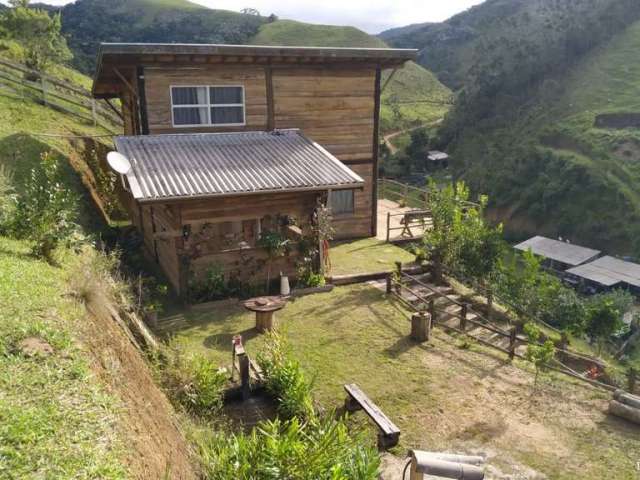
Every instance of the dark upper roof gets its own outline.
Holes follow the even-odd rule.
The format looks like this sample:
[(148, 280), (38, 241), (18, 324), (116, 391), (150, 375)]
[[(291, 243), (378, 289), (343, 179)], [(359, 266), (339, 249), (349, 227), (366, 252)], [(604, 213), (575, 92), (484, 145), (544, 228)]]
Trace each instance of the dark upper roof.
[(138, 136), (120, 136), (115, 139), (117, 150), (130, 160), (132, 168), (127, 177), (133, 196), (140, 201), (165, 200), (170, 199), (294, 191), (312, 191), (361, 188), (365, 181), (318, 144), (308, 139), (298, 130), (283, 130), (274, 132), (208, 133)]
[(609, 256), (604, 256), (592, 262), (570, 269), (567, 272), (577, 276), (600, 284), (608, 287), (623, 283), (640, 288), (640, 265), (630, 262), (625, 261)]
[(540, 236), (536, 236), (515, 246), (514, 248), (522, 251), (531, 250), (534, 254), (572, 266), (580, 265), (598, 256), (601, 252), (596, 250), (555, 240)]
[(418, 51), (413, 49), (363, 48), (337, 48), (315, 47), (235, 45), (205, 44), (187, 44), (115, 43), (102, 43), (99, 49), (93, 89), (94, 95), (101, 97), (115, 96), (105, 85), (114, 81), (113, 67), (119, 68), (162, 63), (172, 65), (200, 65), (204, 63), (231, 62), (256, 63), (260, 64), (283, 63), (289, 65), (302, 64), (345, 63), (355, 63), (377, 65), (384, 67), (397, 67), (410, 60), (416, 60)]

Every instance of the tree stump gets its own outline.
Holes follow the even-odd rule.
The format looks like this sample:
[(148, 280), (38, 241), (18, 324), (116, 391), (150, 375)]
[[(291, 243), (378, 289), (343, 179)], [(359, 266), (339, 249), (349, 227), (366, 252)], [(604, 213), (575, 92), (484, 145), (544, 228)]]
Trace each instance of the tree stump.
[(421, 343), (429, 340), (429, 338), (431, 327), (431, 315), (426, 312), (421, 312), (413, 315), (411, 321), (411, 337), (413, 340)]

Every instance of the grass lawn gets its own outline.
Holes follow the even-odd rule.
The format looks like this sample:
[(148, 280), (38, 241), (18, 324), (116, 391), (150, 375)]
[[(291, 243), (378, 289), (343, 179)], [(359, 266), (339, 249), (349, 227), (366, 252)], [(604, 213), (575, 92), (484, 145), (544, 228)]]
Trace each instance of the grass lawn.
[[(636, 479), (635, 463), (640, 451), (640, 438), (636, 427), (605, 415), (607, 395), (597, 390), (573, 383), (563, 378), (547, 377), (534, 392), (532, 371), (508, 364), (503, 357), (466, 344), (436, 329), (429, 344), (417, 345), (409, 340), (410, 325), (407, 312), (398, 305), (386, 299), (384, 293), (368, 285), (336, 288), (333, 292), (296, 299), (277, 315), (280, 328), (286, 333), (294, 354), (314, 379), (317, 400), (326, 408), (338, 408), (344, 400), (343, 383), (357, 382), (402, 430), (401, 443), (394, 452), (402, 456), (408, 447), (487, 454), (492, 466), (505, 473), (522, 475), (532, 469), (555, 479)], [(188, 351), (204, 353), (220, 364), (229, 365), (231, 339), (234, 334), (243, 334), (249, 354), (254, 357), (260, 350), (264, 339), (253, 330), (254, 317), (238, 306), (227, 306), (208, 313), (188, 312), (163, 321), (166, 334)], [(356, 414), (357, 423), (367, 423), (363, 414)]]
[(332, 265), (331, 275), (339, 275), (376, 272), (393, 269), (395, 261), (406, 263), (414, 261), (414, 255), (399, 247), (374, 238), (358, 240), (339, 242), (334, 243), (330, 250), (330, 257)]
[[(29, 244), (0, 237), (0, 354), (0, 478), (15, 479), (47, 478), (106, 479), (127, 478), (123, 464), (124, 450), (114, 427), (118, 410), (118, 404), (100, 388), (75, 340), (85, 314), (84, 308), (64, 293), (69, 265), (66, 258), (61, 267), (53, 267), (29, 256)], [(27, 357), (17, 349), (17, 344), (25, 338), (34, 336), (43, 339), (53, 347), (53, 355), (42, 357)]]

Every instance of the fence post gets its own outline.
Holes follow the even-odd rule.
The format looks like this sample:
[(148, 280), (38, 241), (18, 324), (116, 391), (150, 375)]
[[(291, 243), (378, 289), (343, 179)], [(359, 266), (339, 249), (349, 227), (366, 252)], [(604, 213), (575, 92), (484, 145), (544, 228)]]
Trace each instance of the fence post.
[(428, 307), (428, 311), (430, 315), (430, 325), (432, 329), (436, 319), (435, 302), (432, 298), (429, 302)]
[(92, 98), (91, 101), (91, 109), (93, 124), (95, 126), (97, 126), (97, 115), (96, 104), (96, 100)]
[(460, 321), (460, 328), (462, 331), (466, 331), (467, 323), (468, 309), (469, 305), (465, 303), (461, 306)]
[(395, 262), (397, 281), (396, 288), (396, 292), (399, 296), (401, 294), (401, 290), (400, 288), (402, 280), (402, 263), (398, 261)]
[(637, 381), (637, 376), (638, 372), (635, 368), (631, 367), (629, 370), (628, 375), (628, 381), (629, 391), (631, 394), (635, 394), (636, 387)]
[(391, 226), (390, 223), (391, 215), (391, 211), (387, 212), (387, 225), (386, 242), (389, 243), (390, 241), (390, 230)]
[(41, 85), (42, 95), (43, 105), (47, 106), (46, 85), (46, 81), (44, 77), (44, 76), (41, 75), (40, 80), (41, 78)]
[(380, 180), (381, 186), (380, 190), (381, 194), (381, 198), (384, 199), (386, 198), (386, 182), (384, 177)]
[(387, 294), (391, 294), (392, 292), (392, 274), (388, 273), (386, 277), (386, 292)]
[(512, 360), (515, 358), (515, 353), (517, 338), (517, 331), (516, 327), (512, 327), (510, 331), (509, 355), (509, 359)]
[(426, 312), (419, 312), (411, 316), (411, 337), (414, 341), (421, 342), (425, 342), (429, 340), (430, 326), (430, 315)]
[(490, 286), (487, 292), (487, 318), (490, 322), (492, 318), (493, 304), (493, 292)]

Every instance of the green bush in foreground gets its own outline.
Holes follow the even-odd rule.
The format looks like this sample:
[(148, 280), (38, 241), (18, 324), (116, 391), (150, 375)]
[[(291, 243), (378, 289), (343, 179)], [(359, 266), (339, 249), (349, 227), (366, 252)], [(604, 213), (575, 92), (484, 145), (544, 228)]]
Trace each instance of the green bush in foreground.
[(376, 450), (366, 445), (361, 435), (351, 436), (344, 422), (330, 418), (305, 422), (294, 418), (287, 421), (276, 420), (260, 424), (249, 435), (202, 431), (196, 441), (201, 459), (205, 477), (209, 480), (279, 480), (283, 479), (302, 480), (377, 480), (380, 461)]
[(286, 418), (298, 417), (305, 419), (309, 419), (315, 416), (313, 405), (312, 388), (312, 382), (306, 378), (298, 362), (291, 358), (284, 337), (278, 333), (272, 331), (268, 336), (264, 351), (258, 356), (257, 360), (265, 375), (267, 391), (276, 398), (278, 405), (278, 412)]
[(202, 355), (187, 357), (183, 355), (178, 351), (168, 353), (166, 362), (161, 367), (161, 380), (171, 399), (189, 412), (200, 417), (214, 419), (219, 413), (223, 405), (223, 398), (224, 390), (227, 380), (226, 371), (218, 369), (214, 363)]

